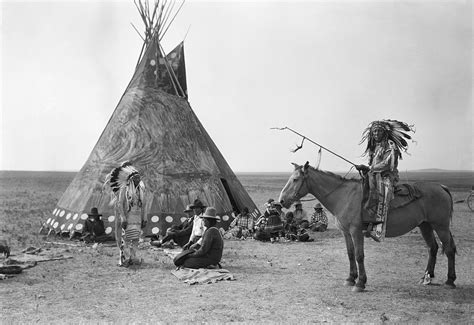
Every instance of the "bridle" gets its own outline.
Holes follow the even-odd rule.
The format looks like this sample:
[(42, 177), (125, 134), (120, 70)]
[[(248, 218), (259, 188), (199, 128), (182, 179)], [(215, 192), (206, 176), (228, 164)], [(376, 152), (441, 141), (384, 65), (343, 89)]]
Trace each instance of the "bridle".
[(306, 175), (304, 172), (300, 172), (303, 174), (303, 179), (298, 187), (294, 192), (292, 199), (295, 201), (299, 200), (302, 196), (301, 194), (300, 196), (300, 191), (306, 183), (307, 176)]
[[(307, 174), (302, 171), (300, 171), (303, 175), (303, 179), (301, 183), (295, 191), (292, 197), (294, 201), (300, 200), (301, 201), (311, 201), (316, 200), (316, 198), (305, 200), (301, 200), (299, 199), (303, 196), (301, 194), (300, 196), (300, 191), (306, 183), (307, 178)], [(321, 199), (325, 198), (334, 192), (344, 184), (344, 181), (341, 181), (337, 186), (327, 193), (322, 196)], [(343, 178), (345, 178), (349, 173), (352, 169), (353, 168), (352, 166)], [(319, 198), (318, 201), (320, 201)]]

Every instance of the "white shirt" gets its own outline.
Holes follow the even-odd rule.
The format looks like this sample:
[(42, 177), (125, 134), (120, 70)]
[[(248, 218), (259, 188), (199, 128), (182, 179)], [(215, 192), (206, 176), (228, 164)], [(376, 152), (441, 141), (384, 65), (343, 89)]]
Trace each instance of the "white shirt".
[[(202, 213), (199, 215), (195, 215), (194, 218), (193, 222), (193, 226), (189, 241), (192, 242), (193, 242), (196, 237), (202, 237), (205, 230), (204, 221), (201, 217), (203, 215)], [(202, 238), (200, 238), (197, 242), (197, 243), (201, 244)]]

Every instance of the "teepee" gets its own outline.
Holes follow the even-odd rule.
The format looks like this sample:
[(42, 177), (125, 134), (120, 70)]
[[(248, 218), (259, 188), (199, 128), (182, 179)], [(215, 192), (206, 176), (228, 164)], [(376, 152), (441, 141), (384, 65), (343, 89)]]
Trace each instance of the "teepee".
[(151, 10), (146, 2), (135, 3), (145, 24), (144, 42), (134, 74), (122, 97), (89, 157), (62, 196), (46, 224), (50, 231), (73, 234), (82, 232), (87, 215), (92, 207), (97, 207), (102, 216), (107, 233), (113, 235), (115, 219), (113, 208), (109, 205), (110, 197), (102, 185), (108, 173), (125, 161), (131, 162), (140, 172), (146, 186), (145, 209), (148, 222), (144, 232), (147, 236), (163, 234), (168, 227), (181, 222), (186, 205), (199, 198), (206, 206), (214, 206), (221, 217), (220, 227), (226, 229), (231, 221), (233, 212), (240, 211), (246, 206), (256, 219), (260, 212), (230, 167), (193, 111), (188, 101), (183, 42), (165, 56), (160, 41), (179, 10), (173, 11), (173, 4), (169, 1), (155, 1), (155, 7)]

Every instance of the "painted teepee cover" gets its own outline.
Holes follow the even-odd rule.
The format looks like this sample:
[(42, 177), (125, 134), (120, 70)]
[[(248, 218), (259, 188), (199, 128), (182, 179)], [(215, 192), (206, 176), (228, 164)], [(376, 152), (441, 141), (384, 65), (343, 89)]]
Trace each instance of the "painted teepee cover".
[(187, 90), (184, 60), (184, 47), (182, 43), (166, 56), (162, 55), (156, 34), (149, 42), (144, 53), (128, 86), (88, 159), (64, 193), (46, 224), (49, 229), (57, 233), (81, 233), (91, 207), (97, 207), (102, 216), (107, 233), (113, 235), (115, 217), (108, 192), (103, 189), (103, 184), (108, 173), (123, 162), (128, 160), (139, 171), (146, 186), (144, 205), (148, 222), (144, 231), (145, 235), (162, 235), (168, 227), (182, 221), (186, 205), (191, 204), (195, 199), (199, 199), (207, 206), (215, 206), (222, 221), (217, 225), (226, 230), (232, 219), (232, 213), (247, 207), (256, 219), (261, 214), (250, 197), (227, 163), (193, 111), (187, 100)]

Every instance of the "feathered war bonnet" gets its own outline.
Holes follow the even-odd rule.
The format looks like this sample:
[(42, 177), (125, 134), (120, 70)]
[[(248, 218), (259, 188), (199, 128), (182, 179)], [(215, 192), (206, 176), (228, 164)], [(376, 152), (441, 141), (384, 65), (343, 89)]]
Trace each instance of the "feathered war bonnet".
[(125, 161), (120, 166), (113, 169), (106, 177), (104, 184), (105, 187), (108, 183), (112, 191), (111, 194), (112, 198), (110, 204), (111, 206), (118, 201), (120, 197), (126, 194), (125, 197), (130, 205), (136, 203), (140, 206), (144, 197), (145, 185), (137, 169), (129, 162)]
[(365, 151), (363, 155), (366, 155), (373, 151), (376, 145), (375, 141), (372, 134), (375, 129), (383, 129), (385, 134), (384, 136), (386, 140), (390, 140), (394, 143), (398, 150), (397, 150), (400, 160), (402, 157), (401, 151), (406, 152), (408, 148), (408, 144), (407, 140), (411, 140), (413, 138), (406, 132), (415, 132), (414, 125), (409, 125), (406, 123), (400, 121), (387, 119), (388, 120), (383, 120), (375, 121), (371, 122), (365, 130), (364, 130), (360, 144), (367, 140), (367, 146)]

